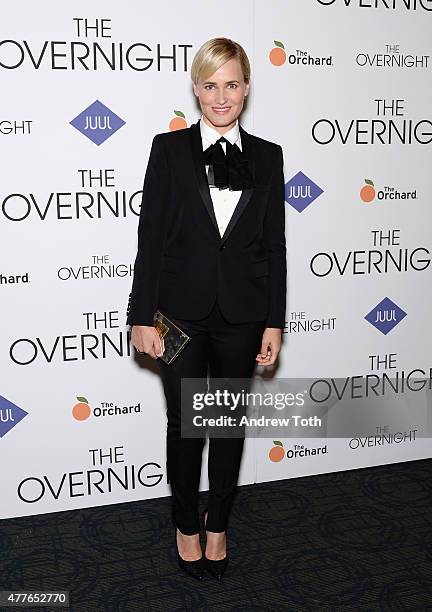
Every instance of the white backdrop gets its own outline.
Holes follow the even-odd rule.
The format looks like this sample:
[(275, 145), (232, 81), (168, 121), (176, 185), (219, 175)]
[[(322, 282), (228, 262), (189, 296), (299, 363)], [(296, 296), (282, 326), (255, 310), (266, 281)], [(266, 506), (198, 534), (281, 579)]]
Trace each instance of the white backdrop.
[[(188, 75), (194, 54), (204, 41), (215, 36), (227, 36), (243, 44), (252, 64), (251, 94), (240, 121), (246, 130), (284, 146), (288, 264), (287, 321), (277, 377), (379, 375), (421, 369), (429, 374), (431, 335), (428, 324), (431, 289), (429, 250), (431, 233), (429, 156), (431, 135), (430, 28), (432, 1), (290, 0), (218, 2), (217, 7), (193, 2), (148, 4), (136, 1), (62, 4), (46, 0), (35, 5), (18, 0), (3, 13), (0, 26), (1, 142), (0, 226), (2, 255), (0, 272), (1, 324), (0, 450), (3, 518), (170, 495), (165, 472), (165, 402), (158, 374), (139, 365), (130, 348), (125, 309), (131, 285), (142, 184), (153, 134), (171, 130), (174, 117), (183, 115), (186, 128), (201, 116)], [(370, 439), (276, 439), (286, 451), (278, 462), (269, 457), (273, 439), (247, 439), (239, 484), (301, 476), (431, 456), (429, 439), (420, 437), (419, 422), (407, 420), (402, 440), (381, 444), (374, 434), (396, 434), (391, 422), (378, 416), (371, 423)], [(383, 333), (364, 318), (369, 312), (396, 313), (393, 330)], [(387, 255), (398, 258), (401, 249), (409, 264), (399, 272)], [(207, 488), (205, 452), (201, 488)], [(83, 129), (90, 115), (93, 129)]]

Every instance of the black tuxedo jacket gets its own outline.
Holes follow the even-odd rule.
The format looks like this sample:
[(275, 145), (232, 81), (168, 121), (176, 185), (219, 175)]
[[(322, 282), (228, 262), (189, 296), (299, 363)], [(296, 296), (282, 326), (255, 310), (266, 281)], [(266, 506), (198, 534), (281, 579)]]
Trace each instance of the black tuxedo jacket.
[(222, 313), (230, 323), (239, 323), (266, 320), (266, 327), (285, 328), (286, 290), (285, 200), (284, 195), (283, 154), (281, 146), (248, 133), (239, 125), (243, 153), (249, 160), (255, 187), (243, 191), (223, 236), (219, 232), (202, 157), (202, 140), (198, 121), (186, 129), (154, 135), (145, 177), (138, 230), (138, 249), (134, 269), (134, 276), (127, 311), (127, 325), (153, 325), (153, 314), (157, 308), (174, 318), (196, 320), (209, 314), (217, 296)]

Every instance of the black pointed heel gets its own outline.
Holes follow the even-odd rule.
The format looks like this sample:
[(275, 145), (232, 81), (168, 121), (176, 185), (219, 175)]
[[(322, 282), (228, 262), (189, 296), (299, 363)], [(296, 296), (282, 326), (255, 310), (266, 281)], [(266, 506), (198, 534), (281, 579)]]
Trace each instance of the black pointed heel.
[[(228, 564), (229, 557), (228, 552), (223, 559), (219, 560), (212, 560), (207, 558), (204, 553), (203, 559), (205, 567), (211, 576), (212, 575), (216, 579), (221, 581)], [(206, 527), (206, 522), (205, 515), (208, 511), (206, 507), (202, 513), (202, 518), (204, 526), (204, 530)]]
[(177, 528), (175, 531), (175, 543), (177, 554), (177, 558), (179, 566), (185, 573), (200, 581), (203, 580), (204, 568), (204, 558), (203, 556), (199, 559), (192, 561), (188, 561), (183, 559), (180, 555), (178, 550), (177, 541)]
[(229, 558), (228, 553), (223, 559), (219, 560), (211, 560), (207, 558), (204, 553), (204, 558), (205, 566), (207, 570), (212, 576), (218, 580), (222, 580), (223, 575), (227, 567)]

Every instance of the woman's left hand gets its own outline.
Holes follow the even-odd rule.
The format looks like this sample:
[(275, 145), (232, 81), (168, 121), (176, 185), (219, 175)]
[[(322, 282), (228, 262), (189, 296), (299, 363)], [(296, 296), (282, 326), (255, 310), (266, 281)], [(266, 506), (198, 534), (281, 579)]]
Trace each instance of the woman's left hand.
[(281, 348), (282, 329), (278, 328), (265, 328), (262, 339), (260, 353), (257, 355), (256, 360), (259, 365), (269, 366), (275, 363)]

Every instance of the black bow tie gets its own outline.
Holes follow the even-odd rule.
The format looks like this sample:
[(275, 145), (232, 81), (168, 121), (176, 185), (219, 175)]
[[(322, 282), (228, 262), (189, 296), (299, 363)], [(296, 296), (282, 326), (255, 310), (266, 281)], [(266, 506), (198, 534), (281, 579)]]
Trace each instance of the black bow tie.
[[(214, 186), (220, 189), (230, 188), (232, 190), (241, 190), (253, 187), (253, 179), (248, 165), (248, 161), (244, 154), (237, 145), (233, 145), (222, 136), (217, 142), (203, 151), (204, 163), (209, 165), (208, 178), (209, 186)], [(226, 153), (224, 153), (221, 142), (226, 142)]]

